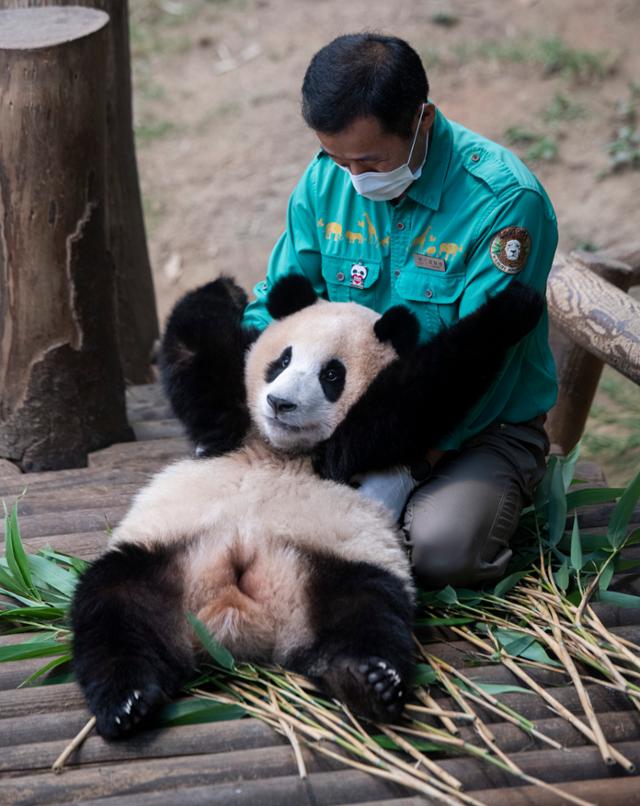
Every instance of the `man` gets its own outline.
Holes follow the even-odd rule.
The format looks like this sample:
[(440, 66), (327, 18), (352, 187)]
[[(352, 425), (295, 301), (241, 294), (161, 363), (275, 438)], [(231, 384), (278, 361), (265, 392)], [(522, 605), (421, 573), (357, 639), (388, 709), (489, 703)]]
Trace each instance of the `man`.
[[(247, 307), (244, 324), (263, 329), (270, 320), (264, 302), (275, 280), (290, 273), (306, 274), (318, 294), (332, 301), (356, 301), (380, 312), (404, 303), (419, 319), (422, 341), (474, 310), (516, 278), (543, 293), (557, 242), (557, 227), (553, 208), (541, 184), (510, 151), (446, 119), (428, 100), (429, 84), (419, 57), (407, 43), (394, 37), (365, 33), (338, 37), (314, 55), (303, 81), (303, 116), (322, 146), (290, 197), (286, 230), (272, 253), (266, 280), (255, 287), (256, 300)], [(536, 329), (513, 350), (491, 389), (443, 445), (434, 446), (416, 480), (407, 467), (361, 477), (361, 492), (381, 500), (402, 519), (417, 575), (427, 586), (467, 585), (501, 576), (511, 555), (509, 544), (521, 511), (544, 472), (548, 442), (543, 427), (544, 416), (556, 399), (555, 369), (548, 345), (546, 313)]]

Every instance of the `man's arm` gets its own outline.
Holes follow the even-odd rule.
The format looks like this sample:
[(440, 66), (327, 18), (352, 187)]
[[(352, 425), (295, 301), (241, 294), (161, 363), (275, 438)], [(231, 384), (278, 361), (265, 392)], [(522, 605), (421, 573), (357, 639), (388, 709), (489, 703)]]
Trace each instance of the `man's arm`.
[[(411, 354), (394, 362), (382, 372), (327, 442), (319, 449), (315, 464), (321, 475), (347, 482), (354, 474), (418, 461), (457, 429), (463, 421), (475, 416), (498, 378), (503, 377), (511, 362), (518, 360), (517, 345), (538, 323), (544, 306), (544, 289), (556, 242), (555, 218), (547, 218), (544, 199), (533, 190), (519, 190), (496, 204), (476, 227), (478, 234), (467, 267), (467, 281), (460, 305), (460, 320)], [(520, 243), (519, 249), (512, 242), (507, 257), (505, 236)]]
[(318, 157), (310, 163), (291, 196), (288, 204), (286, 229), (273, 249), (268, 266), (266, 278), (254, 287), (255, 300), (246, 307), (242, 326), (262, 330), (272, 321), (267, 309), (267, 300), (271, 289), (278, 280), (287, 275), (294, 273), (306, 276), (312, 284), (316, 293), (320, 296), (326, 297), (326, 288), (321, 272), (321, 260), (318, 233), (322, 230), (318, 227), (316, 212), (316, 174)]

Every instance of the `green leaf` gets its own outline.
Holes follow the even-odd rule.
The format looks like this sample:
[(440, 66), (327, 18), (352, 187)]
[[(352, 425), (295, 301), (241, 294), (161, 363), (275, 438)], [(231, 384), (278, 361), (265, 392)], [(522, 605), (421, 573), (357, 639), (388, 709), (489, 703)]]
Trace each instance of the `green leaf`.
[(48, 638), (36, 638), (22, 643), (0, 646), (0, 662), (15, 661), (61, 654), (69, 651), (69, 644), (58, 641)]
[(55, 668), (71, 662), (72, 658), (71, 652), (65, 654), (53, 659), (41, 667), (28, 677), (20, 684), (19, 688), (25, 687), (31, 684), (41, 677), (46, 675)]
[(0, 611), (0, 620), (11, 621), (18, 621), (22, 619), (33, 620), (42, 620), (50, 622), (56, 621), (63, 618), (68, 614), (65, 608), (46, 606), (36, 606), (34, 607), (28, 607), (10, 608)]
[(551, 482), (549, 504), (549, 539), (552, 546), (556, 546), (564, 534), (567, 514), (567, 501), (565, 493), (562, 475), (562, 466), (557, 462), (554, 467)]
[(482, 683), (474, 679), (474, 685), (486, 692), (493, 695), (507, 693), (522, 693), (533, 694), (536, 693), (529, 689), (515, 685), (506, 684), (502, 685), (500, 684)]
[(203, 623), (192, 613), (187, 613), (187, 619), (194, 630), (199, 640), (217, 664), (224, 669), (229, 671), (233, 671), (235, 667), (235, 660), (229, 651), (218, 643)]
[(561, 458), (559, 462), (561, 470), (565, 494), (569, 489), (574, 477), (576, 463), (580, 454), (581, 444), (579, 441), (570, 452), (565, 457)]
[(492, 632), (506, 653), (514, 657), (520, 656), (535, 640), (532, 636), (522, 634), (516, 631), (505, 629), (497, 629)]
[(582, 544), (577, 514), (574, 517), (574, 521), (571, 539), (571, 552), (570, 556), (572, 568), (578, 571), (582, 570), (583, 564)]
[(523, 577), (527, 575), (528, 570), (516, 572), (502, 579), (493, 589), (493, 595), (499, 598), (503, 597), (506, 593), (516, 586)]
[(425, 685), (429, 686), (435, 684), (438, 680), (435, 670), (429, 665), (420, 663), (415, 666), (411, 684), (414, 687)]
[(560, 567), (555, 571), (553, 575), (556, 582), (561, 591), (566, 591), (569, 585), (569, 570), (568, 563), (565, 557)]
[(14, 504), (9, 514), (5, 509), (4, 529), (5, 537), (5, 554), (8, 567), (15, 581), (19, 586), (19, 593), (29, 596), (33, 594), (37, 599), (37, 592), (33, 583), (29, 569), (28, 558), (21, 541), (20, 536), (17, 517), (17, 504)]
[(585, 506), (615, 501), (624, 493), (624, 488), (615, 488), (597, 487), (595, 488), (585, 488), (569, 492), (566, 496), (567, 509), (569, 510)]
[(444, 617), (426, 617), (428, 618), (418, 619), (414, 622), (418, 626), (450, 626), (471, 623), (475, 620), (470, 617), (452, 617), (448, 618)]
[(69, 600), (72, 598), (77, 582), (78, 578), (75, 573), (65, 570), (56, 563), (42, 556), (36, 555), (30, 555), (28, 558), (29, 566), (33, 576), (38, 578), (45, 585), (54, 589), (65, 595)]
[(638, 473), (625, 490), (614, 510), (609, 523), (608, 532), (608, 536), (610, 544), (613, 548), (618, 548), (624, 541), (631, 517), (636, 504), (640, 496), (640, 473)]
[(598, 597), (599, 601), (625, 608), (640, 608), (640, 596), (622, 593), (613, 591), (604, 590), (599, 592)]
[(246, 714), (245, 710), (239, 705), (231, 705), (202, 698), (189, 698), (166, 705), (158, 714), (157, 721), (163, 726), (171, 726), (197, 724), (243, 718)]
[(601, 592), (607, 590), (610, 584), (615, 572), (615, 566), (613, 562), (609, 562), (609, 564), (605, 567), (600, 576), (598, 583), (598, 587)]
[[(415, 748), (424, 751), (437, 751), (442, 749), (442, 745), (437, 744), (429, 741), (418, 739), (413, 736), (404, 736), (403, 738)], [(377, 734), (370, 737), (383, 749), (394, 750), (402, 750), (398, 744), (389, 737), (383, 734)]]
[(452, 605), (458, 603), (458, 596), (455, 590), (452, 586), (448, 585), (436, 594), (436, 599), (439, 601), (448, 605)]

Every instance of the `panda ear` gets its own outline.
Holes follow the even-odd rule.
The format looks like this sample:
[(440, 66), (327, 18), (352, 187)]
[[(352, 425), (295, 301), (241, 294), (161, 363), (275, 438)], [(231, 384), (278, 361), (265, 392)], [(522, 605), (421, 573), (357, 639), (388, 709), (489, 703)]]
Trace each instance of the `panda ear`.
[(302, 275), (292, 274), (277, 281), (270, 292), (267, 302), (267, 310), (274, 319), (281, 319), (315, 303), (318, 298), (309, 280)]
[(400, 357), (409, 353), (417, 346), (419, 332), (419, 324), (414, 314), (410, 312), (408, 308), (402, 305), (398, 305), (387, 310), (376, 322), (374, 326), (375, 335), (382, 342), (390, 342)]

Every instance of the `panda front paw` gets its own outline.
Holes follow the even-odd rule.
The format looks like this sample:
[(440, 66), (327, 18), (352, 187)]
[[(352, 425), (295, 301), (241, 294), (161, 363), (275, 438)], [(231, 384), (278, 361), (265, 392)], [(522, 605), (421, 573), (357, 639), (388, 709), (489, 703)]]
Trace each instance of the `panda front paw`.
[(399, 672), (392, 663), (378, 656), (356, 657), (347, 654), (336, 656), (322, 678), (323, 683), (333, 697), (343, 702), (355, 713), (377, 722), (388, 722), (397, 720), (401, 715), (404, 705), (406, 688)]

